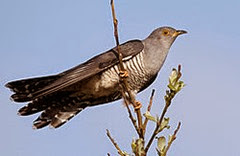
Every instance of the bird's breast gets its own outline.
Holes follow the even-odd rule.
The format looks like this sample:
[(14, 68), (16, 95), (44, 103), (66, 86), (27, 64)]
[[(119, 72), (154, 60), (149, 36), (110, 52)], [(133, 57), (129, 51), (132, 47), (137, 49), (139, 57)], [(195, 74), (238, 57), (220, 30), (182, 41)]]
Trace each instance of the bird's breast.
[(140, 91), (150, 79), (151, 76), (148, 69), (146, 67), (144, 63), (143, 54), (143, 52), (140, 52), (140, 53), (131, 59), (127, 61), (124, 62), (124, 68), (128, 71), (129, 75), (129, 80), (128, 78), (129, 86), (132, 88), (129, 88), (135, 91), (135, 92), (139, 92), (139, 89)]
[(117, 65), (114, 65), (114, 66), (110, 68), (102, 73), (101, 72), (100, 78), (98, 82), (95, 87), (95, 91), (100, 91), (104, 89), (104, 90), (107, 89), (114, 88), (118, 89), (116, 87), (118, 86), (119, 82), (119, 75), (118, 77), (119, 70)]
[[(108, 69), (96, 75), (91, 78), (85, 83), (81, 87), (84, 92), (89, 95), (91, 92), (91, 96), (98, 97), (106, 96), (120, 91), (119, 80), (119, 69), (118, 64), (116, 64)], [(135, 56), (130, 59), (123, 62), (124, 67), (128, 72), (128, 79), (127, 79), (131, 90), (132, 90), (137, 93), (141, 90), (146, 87), (146, 85), (151, 78), (151, 75), (150, 75), (148, 70), (146, 69), (143, 61), (143, 57), (142, 53), (139, 53), (139, 54)]]

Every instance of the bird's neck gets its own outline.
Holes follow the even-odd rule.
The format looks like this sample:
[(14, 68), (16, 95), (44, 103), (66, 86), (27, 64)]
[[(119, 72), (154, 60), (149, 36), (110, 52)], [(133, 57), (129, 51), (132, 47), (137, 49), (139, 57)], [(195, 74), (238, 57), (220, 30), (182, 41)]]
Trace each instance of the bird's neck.
[(162, 66), (167, 56), (169, 49), (169, 47), (165, 47), (164, 44), (159, 43), (159, 40), (148, 39), (148, 38), (144, 40), (143, 41), (144, 47), (144, 51), (143, 53), (145, 61), (144, 60), (145, 66), (153, 75), (158, 73)]

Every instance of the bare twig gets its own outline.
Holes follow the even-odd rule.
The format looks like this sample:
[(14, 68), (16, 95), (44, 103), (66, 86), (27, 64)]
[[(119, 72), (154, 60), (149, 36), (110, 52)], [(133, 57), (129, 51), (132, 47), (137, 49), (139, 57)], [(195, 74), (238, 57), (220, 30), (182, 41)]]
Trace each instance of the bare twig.
[(153, 88), (151, 95), (149, 104), (147, 110), (150, 111), (152, 106), (153, 99), (155, 91)]
[(168, 144), (165, 150), (164, 155), (165, 156), (166, 156), (166, 154), (174, 140), (176, 139), (176, 136), (180, 128), (181, 124), (181, 122), (179, 122), (177, 127), (174, 132), (174, 133), (170, 138), (170, 140), (168, 140)]
[[(153, 88), (151, 95), (148, 107), (147, 106), (147, 111), (150, 112), (152, 106), (154, 94), (155, 92), (155, 91)], [(149, 118), (145, 118), (145, 120), (143, 124), (143, 133), (144, 135), (146, 131), (146, 127), (149, 120), (147, 119)]]
[(157, 134), (158, 134), (158, 129), (159, 131), (160, 126), (165, 115), (169, 106), (169, 105), (166, 104), (161, 114), (160, 120), (157, 122), (155, 129), (152, 135), (151, 136), (151, 137), (148, 143), (145, 148), (145, 149), (146, 154), (148, 150)]
[[(123, 97), (124, 101), (126, 105), (129, 116), (129, 118), (130, 118), (135, 129), (138, 134), (139, 135), (140, 135), (140, 131), (137, 125), (136, 120), (133, 116), (131, 111), (129, 107), (128, 100), (127, 102), (126, 97)], [(125, 94), (121, 94), (124, 96), (125, 96)]]
[(112, 138), (108, 129), (106, 129), (107, 133), (106, 133), (108, 137), (117, 150), (119, 155), (124, 156), (124, 155), (120, 148), (113, 138)]
[(119, 41), (118, 32), (118, 21), (116, 17), (115, 9), (114, 4), (114, 0), (111, 0), (112, 15), (113, 19), (114, 29), (114, 35), (117, 47), (117, 51), (119, 56), (119, 61), (120, 69), (124, 70), (124, 68), (122, 60), (122, 55), (120, 51), (120, 46), (118, 45), (120, 45)]
[(179, 63), (178, 68), (178, 73), (177, 77), (176, 82), (180, 79), (182, 75), (181, 70), (181, 65)]
[[(114, 5), (114, 1), (112, 0), (111, 1), (112, 15), (113, 19), (114, 29), (114, 34), (117, 46), (118, 57), (119, 61), (120, 74), (122, 73), (127, 73), (127, 72), (124, 68), (123, 64), (121, 51), (119, 43), (118, 30), (118, 21), (116, 17)], [(126, 76), (122, 76), (120, 75), (120, 82), (122, 86), (124, 93), (126, 92), (128, 95), (130, 103), (135, 107), (133, 108), (137, 108), (137, 103), (135, 99), (135, 97), (130, 89), (129, 85), (126, 78), (127, 78)], [(138, 133), (140, 138), (144, 138), (142, 124), (142, 117), (140, 109), (135, 109), (137, 115), (138, 123), (138, 128), (140, 133)], [(124, 74), (126, 75), (128, 74)]]

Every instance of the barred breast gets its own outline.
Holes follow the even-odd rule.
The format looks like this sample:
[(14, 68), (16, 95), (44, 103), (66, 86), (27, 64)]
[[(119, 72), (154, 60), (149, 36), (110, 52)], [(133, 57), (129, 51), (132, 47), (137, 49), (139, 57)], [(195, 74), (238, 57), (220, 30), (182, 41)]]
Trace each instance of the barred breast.
[[(136, 93), (140, 91), (151, 78), (151, 77), (145, 67), (143, 60), (143, 52), (140, 52), (139, 54), (126, 61), (123, 62), (124, 68), (127, 70), (129, 75), (128, 80), (130, 88), (130, 89), (135, 91)], [(105, 71), (101, 74), (101, 81), (98, 82), (100, 83), (96, 86), (96, 90), (98, 90), (101, 88), (106, 88), (104, 89), (111, 87), (117, 87), (117, 86), (119, 82), (119, 69), (118, 65), (116, 65)]]

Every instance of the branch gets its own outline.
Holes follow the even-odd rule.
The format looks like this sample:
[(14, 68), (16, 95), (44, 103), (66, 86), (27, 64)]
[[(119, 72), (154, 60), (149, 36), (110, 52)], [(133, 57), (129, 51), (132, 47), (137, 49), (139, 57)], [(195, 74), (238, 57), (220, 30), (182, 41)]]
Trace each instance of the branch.
[(181, 124), (181, 122), (179, 122), (177, 128), (175, 130), (173, 135), (171, 136), (170, 136), (167, 147), (166, 148), (163, 156), (166, 156), (166, 154), (174, 140), (176, 139), (176, 136), (180, 128)]
[(139, 107), (139, 103), (135, 100), (135, 97), (131, 91), (128, 83), (126, 77), (127, 79), (127, 72), (124, 68), (122, 58), (122, 53), (120, 51), (119, 39), (118, 34), (118, 21), (116, 17), (114, 5), (114, 1), (112, 0), (111, 0), (112, 16), (113, 17), (114, 31), (115, 40), (117, 45), (117, 50), (119, 59), (120, 77), (120, 83), (122, 87), (124, 92), (122, 93), (127, 93), (129, 99), (125, 99), (128, 100), (134, 107), (137, 115), (138, 123), (138, 130), (139, 128), (138, 134), (140, 138), (144, 138), (142, 124), (142, 118), (140, 109), (137, 107)]
[[(151, 95), (148, 107), (147, 106), (147, 111), (150, 112), (152, 106), (154, 94), (155, 92), (155, 91), (153, 88)], [(149, 120), (147, 119), (149, 118), (145, 118), (145, 120), (143, 124), (143, 133), (144, 135), (146, 131), (146, 127)]]
[(171, 104), (172, 100), (177, 93), (184, 87), (184, 84), (181, 80), (180, 82), (181, 74), (182, 76), (180, 69), (181, 71), (181, 64), (180, 66), (179, 64), (178, 69), (179, 70), (173, 69), (171, 74), (169, 78), (169, 82), (168, 86), (169, 90), (166, 91), (165, 100), (165, 105), (160, 117), (160, 118), (156, 124), (155, 130), (154, 130), (152, 135), (147, 145), (146, 146), (145, 151), (147, 154), (147, 152), (151, 145), (154, 139), (159, 132), (160, 132), (159, 129), (161, 125), (165, 115), (168, 109)]
[[(128, 73), (126, 69), (124, 67), (123, 61), (123, 57), (121, 51), (121, 47), (119, 42), (118, 29), (118, 19), (117, 21), (114, 5), (114, 0), (111, 0), (111, 4), (112, 14), (114, 29), (114, 34), (116, 45), (116, 50), (118, 54), (119, 66), (118, 64), (119, 72), (119, 84), (121, 88), (121, 92), (128, 111), (129, 117), (139, 137), (136, 141), (133, 142), (134, 148), (132, 146), (133, 151), (140, 151), (140, 153), (138, 152), (134, 152), (136, 156), (145, 156), (157, 134), (165, 128), (161, 128), (162, 124), (165, 123), (165, 115), (168, 109), (171, 104), (172, 100), (176, 94), (176, 93), (180, 91), (184, 84), (183, 82), (179, 80), (181, 76), (181, 67), (179, 64), (178, 69), (179, 70), (173, 69), (173, 70), (169, 78), (169, 83), (168, 88), (170, 89), (166, 91), (165, 100), (165, 105), (160, 117), (155, 120), (156, 124), (155, 130), (154, 130), (152, 135), (149, 140), (144, 150), (144, 146), (145, 142), (144, 137), (147, 125), (149, 118), (145, 117), (144, 124), (142, 121), (142, 117), (140, 107), (141, 109), (141, 103), (137, 101), (136, 101), (134, 92), (130, 89), (130, 85), (128, 83)], [(114, 140), (110, 135), (109, 131), (107, 129), (107, 135), (117, 150), (120, 155), (123, 156), (125, 155)], [(175, 139), (178, 131), (180, 127), (180, 122), (179, 124), (173, 135), (169, 140), (168, 145), (166, 151), (169, 149), (172, 143)], [(153, 90), (147, 110), (149, 112), (150, 112), (152, 105), (153, 98), (154, 94), (154, 90)], [(134, 118), (130, 108), (129, 109), (129, 104), (132, 104), (134, 108), (135, 112), (137, 116), (137, 122), (135, 118)], [(141, 142), (141, 146), (138, 146), (139, 141)], [(141, 150), (136, 150), (136, 149), (140, 149)], [(136, 143), (136, 148), (135, 146)]]
[(124, 101), (126, 105), (130, 120), (131, 120), (134, 127), (137, 133), (140, 135), (140, 131), (137, 125), (136, 120), (133, 116), (131, 111), (129, 107), (128, 101), (127, 101), (124, 93), (122, 93)]
[(156, 126), (154, 131), (145, 149), (146, 154), (151, 145), (154, 139), (158, 133), (158, 131), (162, 122), (163, 119), (166, 113), (169, 106), (170, 105), (165, 104), (165, 106), (161, 114), (160, 120), (156, 123)]
[[(118, 155), (119, 154), (122, 156), (124, 156), (124, 153), (123, 153), (118, 145), (113, 138), (112, 138), (108, 129), (106, 129), (107, 133), (106, 133), (108, 137), (117, 150), (118, 151)], [(108, 155), (110, 155), (109, 153)]]

